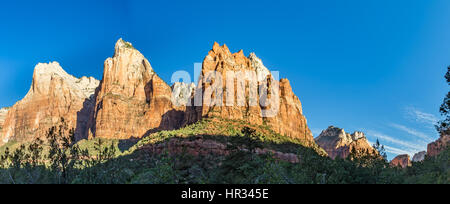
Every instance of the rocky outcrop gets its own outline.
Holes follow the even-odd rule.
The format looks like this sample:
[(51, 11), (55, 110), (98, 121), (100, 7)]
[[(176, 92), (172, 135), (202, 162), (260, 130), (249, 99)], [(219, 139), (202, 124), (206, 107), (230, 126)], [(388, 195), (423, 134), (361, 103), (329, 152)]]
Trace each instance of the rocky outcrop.
[(438, 155), (450, 145), (450, 135), (442, 135), (439, 139), (432, 143), (428, 144), (427, 151), (427, 155), (431, 157), (437, 156)]
[(426, 151), (422, 151), (422, 152), (417, 153), (413, 156), (413, 160), (411, 161), (416, 162), (420, 162), (424, 160), (425, 160), (425, 155), (426, 157), (427, 153)]
[(3, 134), (2, 132), (4, 121), (8, 112), (9, 108), (4, 108), (0, 109), (0, 138), (2, 138), (2, 134)]
[(114, 56), (106, 60), (104, 64), (104, 74), (95, 98), (95, 107), (89, 123), (89, 130), (86, 134), (91, 138), (94, 137), (116, 139), (140, 138), (152, 131), (173, 129), (178, 127), (184, 118), (184, 113), (175, 109), (171, 102), (172, 92), (171, 87), (167, 84), (155, 73), (148, 60), (137, 50), (129, 43), (121, 39), (116, 43)]
[[(293, 92), (290, 83), (287, 79), (276, 80), (258, 57), (253, 53), (247, 58), (242, 50), (236, 53), (231, 53), (226, 45), (221, 46), (215, 42), (213, 48), (205, 58), (203, 63), (201, 79), (196, 89), (195, 96), (201, 96), (201, 103), (195, 102), (194, 103), (201, 106), (188, 108), (186, 118), (187, 123), (193, 123), (205, 117), (218, 117), (222, 118), (246, 121), (253, 124), (266, 125), (270, 127), (277, 132), (283, 135), (294, 138), (302, 139), (306, 145), (311, 145), (315, 143), (311, 132), (307, 125), (307, 121), (303, 114), (301, 102)], [(235, 75), (229, 75), (231, 71)]]
[[(253, 53), (246, 57), (243, 51), (232, 54), (226, 46), (220, 46), (216, 42), (203, 63), (202, 76), (199, 85), (180, 83), (176, 83), (171, 87), (156, 74), (147, 59), (129, 43), (121, 39), (116, 43), (114, 56), (105, 60), (103, 77), (101, 81), (85, 77), (78, 79), (68, 74), (56, 63), (36, 65), (32, 86), (27, 96), (8, 111), (0, 136), (3, 144), (11, 140), (28, 141), (45, 135), (46, 131), (64, 118), (70, 128), (74, 128), (77, 138), (96, 138), (121, 139), (140, 138), (157, 131), (175, 129), (187, 124), (195, 123), (203, 118), (217, 117), (234, 120), (245, 121), (252, 124), (268, 126), (279, 134), (300, 140), (307, 146), (316, 145), (303, 113), (301, 102), (293, 92), (290, 83), (287, 79), (276, 80), (258, 57)], [(220, 92), (209, 89), (217, 82), (222, 85)], [(208, 74), (213, 71), (224, 76), (220, 80)], [(220, 97), (221, 104), (206, 100)], [(228, 77), (228, 71), (235, 71), (234, 77)], [(199, 94), (201, 98), (199, 105), (195, 99)]]
[(60, 118), (64, 118), (70, 128), (78, 129), (75, 136), (80, 136), (79, 133), (82, 132), (83, 125), (77, 126), (79, 120), (84, 120), (87, 116), (82, 115), (82, 110), (89, 109), (88, 105), (93, 98), (94, 91), (99, 83), (96, 79), (87, 77), (77, 78), (66, 73), (57, 62), (45, 64), (41, 63), (35, 67), (31, 88), (25, 97), (14, 105), (7, 113), (3, 126), (0, 144), (3, 144), (13, 140), (19, 142), (29, 141), (39, 137), (41, 138), (45, 136), (48, 129), (60, 122)]
[[(205, 156), (216, 155), (225, 156), (230, 154), (230, 151), (225, 144), (212, 140), (197, 139), (192, 141), (188, 140), (184, 140), (178, 139), (173, 138), (166, 142), (155, 144), (146, 145), (141, 149), (150, 153), (161, 154), (166, 152), (172, 155), (184, 154), (184, 153), (188, 154), (192, 156)], [(256, 149), (254, 153), (261, 155), (270, 153), (276, 159), (277, 159), (293, 163), (298, 163), (299, 159), (298, 155), (290, 153), (285, 153), (272, 150), (268, 149)]]
[(3, 124), (9, 109), (7, 108), (3, 108), (1, 109), (0, 110), (0, 130), (3, 126)]
[(405, 154), (404, 155), (400, 155), (396, 157), (390, 162), (390, 166), (393, 167), (397, 167), (406, 168), (413, 165), (412, 164), (412, 163), (409, 155)]
[(377, 155), (378, 153), (369, 143), (363, 132), (356, 132), (352, 134), (347, 133), (342, 129), (335, 127), (331, 126), (322, 132), (319, 137), (315, 139), (316, 143), (327, 152), (330, 158), (334, 159), (338, 157), (341, 158), (347, 158), (352, 151), (356, 154), (355, 156), (368, 154), (373, 155)]

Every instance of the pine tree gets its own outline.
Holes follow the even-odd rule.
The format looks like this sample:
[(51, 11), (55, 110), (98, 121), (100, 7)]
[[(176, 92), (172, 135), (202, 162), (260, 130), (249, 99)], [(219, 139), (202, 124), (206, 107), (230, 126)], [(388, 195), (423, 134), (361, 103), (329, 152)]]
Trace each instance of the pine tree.
[[(444, 100), (443, 104), (441, 105), (440, 110), (441, 114), (445, 117), (445, 119), (439, 122), (439, 123), (436, 127), (438, 131), (441, 135), (449, 135), (450, 133), (450, 90)], [(445, 76), (448, 85), (450, 85), (450, 65), (447, 69), (447, 72)]]

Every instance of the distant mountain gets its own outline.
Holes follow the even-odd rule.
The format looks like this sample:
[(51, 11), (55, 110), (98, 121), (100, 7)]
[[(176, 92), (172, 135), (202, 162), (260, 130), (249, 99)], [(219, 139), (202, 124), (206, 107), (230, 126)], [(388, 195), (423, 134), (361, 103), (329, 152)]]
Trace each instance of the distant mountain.
[(339, 157), (345, 159), (353, 152), (358, 155), (366, 154), (373, 155), (377, 155), (378, 153), (369, 143), (363, 132), (356, 132), (352, 134), (346, 133), (344, 129), (339, 128), (331, 126), (322, 132), (315, 140), (319, 146), (325, 150), (332, 159)]

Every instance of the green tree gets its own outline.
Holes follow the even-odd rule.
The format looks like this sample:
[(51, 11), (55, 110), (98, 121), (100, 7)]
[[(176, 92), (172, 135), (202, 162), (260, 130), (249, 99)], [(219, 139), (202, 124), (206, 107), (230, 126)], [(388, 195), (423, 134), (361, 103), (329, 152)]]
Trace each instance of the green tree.
[[(450, 133), (450, 90), (444, 99), (444, 101), (440, 108), (440, 111), (443, 117), (444, 115), (445, 119), (439, 122), (439, 123), (436, 127), (439, 133), (441, 133), (441, 135), (449, 135)], [(450, 65), (447, 69), (447, 72), (445, 76), (448, 85), (450, 85)]]

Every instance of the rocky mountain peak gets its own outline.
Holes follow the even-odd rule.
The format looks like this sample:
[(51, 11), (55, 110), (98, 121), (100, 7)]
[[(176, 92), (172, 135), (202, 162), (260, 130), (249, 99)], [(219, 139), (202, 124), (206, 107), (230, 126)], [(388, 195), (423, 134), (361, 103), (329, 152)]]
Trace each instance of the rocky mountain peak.
[(108, 94), (108, 93), (130, 97), (146, 98), (145, 91), (146, 82), (150, 81), (154, 74), (155, 74), (152, 67), (147, 59), (137, 50), (132, 47), (131, 43), (127, 42), (120, 38), (115, 45), (115, 53), (113, 57), (106, 60), (104, 64), (104, 71), (101, 88), (103, 93)]
[(220, 44), (216, 42), (214, 42), (213, 47), (212, 52), (217, 55), (222, 54), (227, 55), (231, 55), (231, 53), (229, 49), (225, 43), (223, 46), (220, 46)]
[(393, 159), (390, 163), (391, 168), (392, 167), (395, 167), (406, 168), (412, 165), (411, 160), (409, 155), (405, 154), (401, 155), (399, 155)]
[(366, 152), (370, 154), (376, 154), (376, 152), (373, 148), (369, 143), (363, 132), (356, 132), (352, 134), (346, 133), (344, 129), (338, 128), (339, 127), (330, 126), (325, 130), (315, 139), (316, 143), (326, 151), (329, 155), (333, 159), (337, 157), (345, 158), (349, 155), (352, 150), (354, 150), (358, 153), (364, 153)]
[(88, 138), (97, 137), (102, 138), (121, 139), (138, 138), (142, 137), (149, 131), (160, 129), (171, 129), (179, 125), (181, 118), (185, 115), (178, 116), (174, 110), (171, 102), (172, 92), (171, 87), (160, 78), (154, 71), (150, 63), (137, 49), (133, 48), (132, 44), (119, 38), (115, 46), (115, 53), (113, 57), (105, 60), (104, 67), (104, 74), (96, 98), (94, 109), (87, 125), (88, 130), (85, 134)]
[[(210, 50), (203, 63), (202, 69), (201, 90), (203, 97), (202, 107), (194, 110), (195, 117), (189, 117), (188, 123), (191, 123), (202, 118), (215, 117), (247, 121), (251, 123), (260, 125), (265, 124), (280, 134), (303, 141), (307, 145), (315, 145), (313, 137), (311, 132), (307, 125), (307, 121), (303, 114), (300, 100), (293, 92), (288, 80), (276, 80), (272, 78), (267, 78), (270, 74), (269, 70), (254, 53), (247, 58), (242, 50), (236, 53), (232, 54), (227, 46), (214, 43), (212, 50)], [(216, 76), (222, 76), (221, 90), (226, 90), (225, 93), (207, 91), (215, 85), (221, 79)], [(232, 79), (228, 78), (229, 73), (235, 73)], [(271, 95), (270, 100), (261, 96)], [(267, 90), (260, 90), (261, 87), (267, 87)], [(264, 103), (269, 105), (261, 105), (262, 99)], [(234, 80), (234, 85), (228, 82)], [(257, 79), (254, 74), (253, 71), (256, 71)]]
[[(50, 92), (58, 91), (62, 91), (61, 88), (66, 88), (73, 93), (83, 98), (88, 98), (94, 93), (95, 89), (99, 85), (99, 81), (92, 77), (83, 77), (79, 79), (69, 74), (62, 68), (58, 62), (51, 62), (49, 63), (40, 63), (35, 66), (32, 82), (32, 86), (29, 92), (25, 98), (28, 98), (35, 94), (46, 95), (50, 94)], [(54, 88), (59, 87), (59, 90)]]
[(99, 81), (91, 77), (87, 77), (77, 78), (69, 74), (62, 68), (58, 62), (52, 62), (48, 63), (40, 63), (35, 66), (31, 88), (25, 97), (14, 105), (6, 114), (0, 133), (1, 142), (5, 143), (10, 141), (25, 142), (29, 141), (37, 137), (43, 137), (50, 128), (58, 123), (61, 118), (65, 118), (70, 128), (78, 128), (77, 120), (82, 117), (81, 110), (86, 108), (87, 101), (92, 99), (96, 88), (99, 84)]
[(366, 137), (364, 133), (362, 132), (357, 131), (350, 136), (352, 136), (352, 140), (355, 141), (362, 139), (366, 139)]

